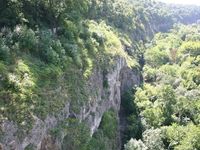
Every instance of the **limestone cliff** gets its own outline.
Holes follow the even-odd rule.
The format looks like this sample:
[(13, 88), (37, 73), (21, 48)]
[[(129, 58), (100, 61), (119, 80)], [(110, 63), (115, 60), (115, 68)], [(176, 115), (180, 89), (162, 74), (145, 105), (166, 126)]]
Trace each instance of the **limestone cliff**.
[[(89, 95), (89, 101), (80, 108), (80, 112), (76, 113), (71, 110), (71, 103), (66, 103), (64, 108), (60, 112), (57, 116), (51, 116), (49, 115), (46, 119), (42, 120), (36, 117), (35, 116), (35, 121), (33, 127), (26, 137), (20, 138), (16, 136), (17, 129), (17, 125), (11, 122), (4, 122), (2, 127), (4, 134), (3, 138), (3, 143), (2, 147), (7, 150), (13, 150), (11, 149), (19, 150), (23, 150), (30, 144), (38, 150), (52, 150), (61, 149), (62, 141), (63, 140), (53, 139), (49, 133), (49, 130), (55, 127), (61, 121), (65, 119), (70, 117), (74, 117), (81, 121), (84, 121), (88, 125), (92, 135), (98, 128), (100, 124), (103, 114), (111, 108), (119, 112), (121, 101), (121, 93), (130, 88), (134, 85), (138, 85), (140, 82), (140, 73), (129, 68), (126, 63), (125, 59), (121, 57), (117, 57), (113, 66), (105, 75), (101, 69), (94, 69), (93, 73), (88, 81), (88, 86), (90, 93), (96, 93)], [(104, 87), (104, 82), (107, 82), (107, 88)], [(64, 134), (61, 136), (64, 138)]]

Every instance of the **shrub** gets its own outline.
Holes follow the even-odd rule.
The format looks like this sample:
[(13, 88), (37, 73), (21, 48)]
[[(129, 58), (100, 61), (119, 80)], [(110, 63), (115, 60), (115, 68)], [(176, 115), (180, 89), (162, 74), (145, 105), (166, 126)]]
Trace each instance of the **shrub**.
[[(68, 125), (66, 127), (66, 134), (63, 140), (62, 146), (62, 150), (69, 150), (67, 149), (74, 150), (87, 150), (87, 146), (90, 140), (90, 132), (88, 127), (84, 123), (80, 123), (78, 120), (74, 119), (68, 119), (66, 123), (68, 123)], [(61, 133), (63, 129), (61, 127)]]
[(155, 82), (156, 80), (156, 78), (157, 70), (146, 65), (144, 67), (144, 78), (145, 82)]
[(136, 139), (131, 139), (126, 145), (125, 143), (124, 149), (127, 150), (147, 150), (148, 149), (142, 141), (140, 140), (137, 141)]
[(0, 60), (7, 61), (8, 63), (10, 58), (11, 60), (10, 56), (11, 58), (10, 53), (10, 48), (5, 44), (4, 39), (1, 39), (0, 37)]
[(171, 126), (166, 128), (166, 137), (169, 141), (170, 143), (169, 148), (172, 148), (176, 150), (192, 150), (199, 149), (200, 147), (200, 130), (199, 126), (196, 126), (192, 124), (190, 124), (186, 126), (180, 126), (176, 124), (174, 124)]
[(200, 55), (200, 43), (198, 42), (194, 42), (188, 41), (190, 42), (186, 42), (182, 44), (181, 49), (181, 53), (184, 54), (189, 54), (191, 56), (196, 56)]
[(19, 26), (15, 27), (18, 28), (16, 32), (17, 32), (19, 39), (19, 46), (21, 50), (22, 51), (29, 52), (29, 51), (33, 53), (37, 53), (38, 51), (37, 47), (38, 41), (38, 39), (35, 33), (32, 29), (29, 29), (25, 26)]
[(106, 112), (103, 116), (102, 121), (100, 127), (102, 130), (105, 136), (106, 136), (111, 139), (114, 139), (116, 137), (117, 131), (117, 117), (114, 111), (110, 111)]
[(155, 48), (150, 49), (146, 51), (145, 56), (146, 63), (153, 67), (158, 67), (162, 65), (167, 64), (169, 61), (169, 57), (166, 51), (159, 50), (156, 46)]
[(148, 147), (148, 150), (164, 150), (164, 145), (163, 140), (164, 136), (161, 129), (149, 129), (143, 132), (143, 140), (144, 144)]

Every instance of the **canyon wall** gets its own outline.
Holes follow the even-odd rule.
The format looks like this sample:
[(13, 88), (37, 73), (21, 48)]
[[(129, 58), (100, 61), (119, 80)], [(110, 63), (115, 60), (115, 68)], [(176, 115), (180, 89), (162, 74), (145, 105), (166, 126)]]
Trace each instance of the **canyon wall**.
[[(18, 127), (13, 123), (8, 121), (3, 123), (2, 129), (4, 133), (3, 138), (3, 143), (2, 147), (7, 150), (13, 150), (11, 149), (19, 150), (23, 150), (30, 144), (38, 150), (52, 150), (61, 149), (62, 141), (63, 140), (53, 139), (49, 133), (49, 130), (57, 126), (58, 123), (68, 118), (72, 117), (77, 119), (81, 122), (84, 121), (88, 126), (92, 135), (98, 128), (100, 124), (103, 114), (107, 111), (112, 108), (118, 113), (120, 109), (121, 99), (121, 93), (129, 89), (135, 85), (139, 85), (140, 81), (140, 73), (129, 68), (126, 63), (125, 59), (121, 57), (117, 57), (113, 66), (112, 69), (108, 70), (106, 74), (100, 69), (94, 69), (92, 74), (88, 81), (87, 85), (90, 93), (88, 102), (81, 106), (79, 112), (75, 113), (71, 108), (72, 107), (70, 103), (66, 103), (64, 108), (60, 112), (60, 113), (55, 116), (49, 115), (46, 119), (42, 120), (34, 116), (35, 121), (33, 127), (26, 136), (21, 139), (15, 134), (18, 132)], [(66, 136), (63, 132), (62, 139)], [(104, 88), (104, 82), (108, 85)], [(57, 92), (61, 92), (61, 89), (58, 89)]]

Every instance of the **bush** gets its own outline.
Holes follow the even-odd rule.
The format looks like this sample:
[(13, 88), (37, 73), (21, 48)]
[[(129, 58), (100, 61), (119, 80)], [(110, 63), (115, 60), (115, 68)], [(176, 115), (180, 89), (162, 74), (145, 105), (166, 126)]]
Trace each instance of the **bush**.
[(117, 135), (118, 137), (117, 132), (118, 130), (117, 125), (118, 125), (116, 113), (114, 110), (110, 110), (106, 112), (105, 112), (102, 119), (100, 126), (96, 133), (95, 132), (88, 146), (88, 149), (91, 150), (97, 149), (98, 150), (113, 150), (117, 149), (117, 141), (118, 143)]
[(164, 150), (164, 144), (163, 142), (164, 136), (161, 129), (148, 129), (150, 130), (145, 130), (147, 131), (143, 132), (143, 141), (148, 148), (148, 150)]
[(95, 150), (93, 149), (98, 150), (112, 150), (113, 146), (112, 139), (110, 139), (104, 135), (103, 131), (101, 130), (99, 130), (95, 133), (94, 134), (88, 146), (87, 150)]
[(143, 117), (144, 115), (145, 120), (147, 124), (144, 125), (148, 128), (151, 127), (157, 128), (160, 127), (163, 123), (165, 119), (163, 113), (162, 109), (158, 107), (154, 108), (148, 108), (144, 110), (141, 114)]
[(117, 121), (117, 117), (114, 111), (110, 111), (106, 112), (103, 116), (102, 121), (100, 125), (100, 127), (102, 130), (105, 136), (106, 136), (111, 139), (114, 139), (116, 137), (117, 131), (117, 123), (118, 125)]
[[(70, 119), (65, 123), (69, 124), (66, 126), (66, 134), (63, 140), (62, 145), (62, 150), (69, 150), (67, 149), (74, 150), (87, 150), (87, 146), (90, 140), (90, 133), (89, 128), (85, 125), (87, 124), (81, 123), (75, 119)], [(61, 133), (63, 129), (61, 127)]]
[(155, 74), (157, 74), (157, 70), (146, 65), (144, 67), (144, 76), (143, 74), (145, 82), (155, 82), (156, 80), (157, 75)]
[(169, 143), (169, 148), (172, 148), (176, 150), (191, 150), (200, 149), (200, 130), (199, 126), (196, 126), (192, 124), (190, 124), (186, 126), (180, 126), (176, 124), (174, 124), (171, 126), (166, 128), (166, 137), (168, 141), (169, 139), (170, 145)]
[(182, 44), (181, 49), (181, 53), (184, 54), (189, 54), (191, 56), (195, 56), (195, 57), (199, 55), (200, 55), (200, 43), (198, 42), (194, 42), (188, 41), (190, 42), (186, 42)]
[(19, 46), (21, 51), (29, 52), (33, 53), (37, 53), (38, 51), (37, 45), (38, 43), (38, 39), (35, 33), (32, 29), (29, 29), (25, 26), (17, 26), (16, 29), (15, 33), (16, 31), (17, 33), (15, 34), (18, 34), (19, 40)]
[(156, 47), (151, 49), (150, 49), (146, 51), (145, 56), (146, 63), (153, 67), (160, 67), (160, 66), (168, 63), (169, 61), (169, 57), (166, 51), (163, 51), (159, 49)]
[(1, 60), (9, 62), (9, 60), (11, 59), (10, 56), (11, 58), (10, 53), (10, 49), (5, 43), (3, 38), (0, 38), (0, 60)]
[(140, 140), (137, 141), (136, 139), (131, 139), (126, 145), (125, 143), (124, 149), (127, 150), (147, 150), (148, 149), (142, 141)]

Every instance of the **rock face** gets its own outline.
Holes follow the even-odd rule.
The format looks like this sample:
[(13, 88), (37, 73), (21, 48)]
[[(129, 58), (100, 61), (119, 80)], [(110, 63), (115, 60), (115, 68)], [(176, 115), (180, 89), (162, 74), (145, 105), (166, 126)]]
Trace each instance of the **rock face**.
[[(33, 149), (42, 150), (57, 150), (61, 149), (62, 141), (55, 140), (50, 136), (48, 131), (53, 128), (61, 121), (67, 118), (71, 115), (75, 116), (78, 120), (86, 122), (90, 129), (92, 135), (98, 128), (100, 124), (103, 114), (111, 108), (119, 112), (120, 108), (121, 100), (121, 93), (134, 86), (140, 84), (140, 75), (138, 71), (135, 71), (129, 68), (128, 67), (124, 58), (116, 57), (114, 66), (105, 74), (102, 70), (98, 69), (94, 69), (93, 73), (90, 78), (88, 82), (89, 91), (94, 94), (89, 95), (89, 99), (87, 103), (81, 107), (79, 113), (75, 113), (71, 111), (70, 107), (70, 103), (67, 103), (57, 116), (48, 116), (45, 120), (41, 120), (35, 116), (35, 122), (32, 129), (27, 136), (20, 139), (16, 136), (17, 127), (14, 123), (10, 122), (4, 122), (2, 127), (4, 134), (2, 140), (2, 144), (0, 147), (5, 150), (24, 150), (27, 146), (31, 146)], [(108, 85), (105, 88), (104, 82)]]

